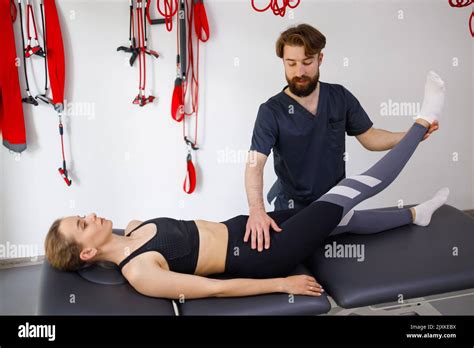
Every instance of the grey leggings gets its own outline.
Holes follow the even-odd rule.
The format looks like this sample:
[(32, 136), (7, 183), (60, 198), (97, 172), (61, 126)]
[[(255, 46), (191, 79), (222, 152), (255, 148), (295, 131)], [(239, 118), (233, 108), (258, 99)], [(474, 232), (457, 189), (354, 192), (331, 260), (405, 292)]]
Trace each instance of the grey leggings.
[(410, 209), (406, 208), (399, 208), (401, 209), (379, 210), (381, 209), (360, 210), (356, 211), (352, 210), (347, 213), (336, 228), (330, 233), (330, 236), (348, 232), (359, 234), (371, 234), (395, 228), (412, 223), (413, 219)]
[(406, 208), (386, 210), (377, 209), (365, 210), (353, 210), (352, 208), (365, 199), (379, 192), (389, 185), (401, 171), (428, 129), (419, 124), (415, 123), (406, 134), (404, 141), (399, 144), (372, 167), (361, 175), (354, 176), (344, 179), (336, 186), (321, 197), (317, 201), (325, 201), (337, 204), (344, 207), (344, 215), (338, 226), (329, 234), (331, 236), (347, 232), (361, 234), (371, 234), (391, 229), (412, 223), (413, 219), (410, 209)]
[[(347, 213), (336, 228), (332, 231), (330, 235), (335, 235), (347, 232), (359, 234), (371, 234), (391, 229), (412, 223), (412, 217), (410, 209), (404, 208), (398, 209), (379, 209), (357, 210), (352, 210)], [(275, 202), (275, 213), (284, 211), (283, 216), (291, 216), (309, 205), (310, 203), (306, 204), (289, 199), (283, 195), (277, 195)], [(290, 202), (293, 207), (290, 210)], [(281, 215), (275, 215), (279, 218)]]
[(383, 190), (394, 180), (404, 167), (406, 163), (413, 153), (426, 132), (427, 128), (417, 123), (415, 123), (406, 134), (402, 141), (398, 144), (373, 166), (365, 172), (359, 175), (349, 177), (342, 180), (334, 187), (316, 201), (324, 201), (334, 203), (344, 208), (343, 217), (337, 228), (332, 231), (330, 235), (340, 234), (345, 232), (364, 233), (374, 233), (413, 222), (410, 210), (406, 208), (402, 209), (386, 211), (374, 210), (370, 210), (354, 212), (352, 209), (358, 204), (369, 197), (373, 196)]

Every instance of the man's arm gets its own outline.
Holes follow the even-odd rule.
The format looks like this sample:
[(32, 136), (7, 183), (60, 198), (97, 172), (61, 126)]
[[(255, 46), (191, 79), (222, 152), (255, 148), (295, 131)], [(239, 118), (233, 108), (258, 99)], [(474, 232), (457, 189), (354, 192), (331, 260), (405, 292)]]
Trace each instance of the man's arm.
[(267, 156), (256, 151), (249, 151), (249, 155), (248, 160), (246, 164), (245, 175), (245, 187), (247, 195), (248, 203), (250, 212), (262, 210), (265, 210), (263, 199), (263, 177), (264, 167), (267, 160)]
[(392, 132), (372, 127), (365, 132), (361, 134), (356, 136), (357, 140), (367, 149), (371, 151), (385, 151), (390, 149), (394, 147), (404, 136), (406, 132)]
[[(381, 129), (377, 129), (372, 127), (365, 132), (361, 134), (356, 136), (359, 142), (367, 149), (371, 151), (385, 151), (390, 149), (397, 145), (401, 139), (405, 136), (406, 132), (392, 132)], [(430, 125), (430, 127), (427, 132), (423, 138), (425, 140), (435, 131), (439, 129), (439, 124), (437, 120)]]
[(269, 217), (265, 209), (263, 198), (263, 177), (264, 167), (267, 160), (267, 156), (252, 149), (249, 153), (249, 158), (246, 165), (245, 174), (245, 185), (249, 207), (249, 218), (247, 222), (246, 229), (244, 236), (244, 242), (248, 242), (249, 238), (251, 239), (251, 248), (260, 251), (270, 248), (270, 226), (277, 232), (282, 231), (275, 221)]

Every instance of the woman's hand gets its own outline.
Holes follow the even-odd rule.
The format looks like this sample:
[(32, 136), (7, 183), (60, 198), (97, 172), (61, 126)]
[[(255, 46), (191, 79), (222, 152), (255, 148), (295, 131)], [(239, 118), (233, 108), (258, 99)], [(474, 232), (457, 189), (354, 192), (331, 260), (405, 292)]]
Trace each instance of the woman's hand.
[(282, 290), (287, 293), (295, 295), (322, 296), (321, 295), (324, 290), (314, 277), (306, 275), (296, 275), (292, 276), (289, 276), (285, 278), (282, 278)]

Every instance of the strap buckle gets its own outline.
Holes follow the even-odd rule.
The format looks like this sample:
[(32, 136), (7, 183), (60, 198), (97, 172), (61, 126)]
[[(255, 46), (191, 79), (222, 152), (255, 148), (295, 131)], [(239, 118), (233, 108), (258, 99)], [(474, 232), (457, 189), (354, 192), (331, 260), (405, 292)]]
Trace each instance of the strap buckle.
[(133, 104), (138, 105), (141, 107), (153, 102), (155, 98), (153, 95), (151, 95), (147, 97), (143, 94), (141, 90), (140, 90), (138, 95), (136, 96), (132, 102)]
[(191, 141), (185, 136), (184, 135), (184, 140), (187, 146), (188, 153), (187, 158), (188, 162), (191, 158), (191, 150), (198, 150), (199, 148)]
[(22, 102), (36, 106), (39, 105), (39, 104), (36, 99), (32, 96), (31, 95), (28, 90), (28, 95), (29, 96), (22, 98)]

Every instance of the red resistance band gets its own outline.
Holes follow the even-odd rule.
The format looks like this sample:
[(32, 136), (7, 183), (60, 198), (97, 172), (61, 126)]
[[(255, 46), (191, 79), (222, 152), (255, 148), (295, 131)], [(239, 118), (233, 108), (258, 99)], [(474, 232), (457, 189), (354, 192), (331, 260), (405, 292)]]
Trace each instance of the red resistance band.
[[(183, 137), (188, 147), (188, 153), (186, 158), (187, 166), (187, 171), (183, 186), (183, 190), (190, 195), (195, 190), (196, 184), (196, 171), (192, 159), (191, 150), (197, 150), (198, 108), (199, 84), (199, 53), (200, 41), (205, 42), (210, 38), (210, 31), (206, 11), (202, 0), (181, 0), (184, 9), (187, 32), (182, 35), (180, 25), (176, 31), (177, 35), (177, 76), (173, 93), (171, 107), (171, 112), (172, 118), (178, 122), (183, 122)], [(178, 6), (178, 0), (164, 0), (163, 7), (160, 0), (157, 0), (158, 12), (165, 17), (165, 21), (168, 31), (172, 31), (172, 16), (177, 14)], [(195, 114), (195, 124), (194, 143), (187, 137), (185, 116), (189, 117)], [(180, 47), (183, 47), (181, 40), (184, 36), (186, 40), (185, 46), (187, 51), (187, 56), (181, 56)], [(185, 75), (181, 70), (181, 64), (185, 64), (186, 68)], [(191, 110), (187, 112), (185, 106), (191, 104)], [(196, 57), (194, 54), (194, 46), (196, 46)], [(177, 22), (179, 22), (179, 16), (177, 16)]]
[(295, 8), (299, 5), (300, 1), (301, 0), (280, 0), (282, 4), (280, 5), (278, 0), (269, 0), (269, 2), (266, 7), (262, 8), (258, 8), (255, 3), (255, 0), (251, 0), (251, 3), (254, 10), (258, 12), (264, 12), (271, 8), (271, 9), (275, 15), (278, 15), (282, 17), (284, 16), (287, 8), (291, 8), (291, 9)]
[[(130, 61), (130, 65), (132, 66), (137, 58), (139, 62), (139, 90), (138, 94), (133, 101), (133, 103), (142, 107), (154, 101), (155, 97), (152, 95), (145, 97), (146, 79), (146, 54), (150, 55), (158, 59), (159, 55), (156, 51), (148, 49), (147, 44), (147, 37), (146, 18), (150, 24), (152, 24), (152, 20), (150, 16), (150, 8), (151, 0), (136, 0), (135, 14), (134, 11), (133, 0), (130, 0), (130, 31), (129, 35), (130, 47), (128, 48), (122, 46), (117, 49), (119, 51), (124, 51), (132, 54)], [(145, 6), (142, 5), (145, 1)]]
[(52, 101), (55, 109), (58, 113), (59, 121), (59, 132), (61, 140), (62, 166), (58, 170), (67, 186), (71, 186), (72, 182), (68, 175), (64, 150), (62, 115), (64, 107), (65, 79), (65, 62), (64, 47), (60, 23), (57, 11), (55, 0), (43, 0), (44, 9), (46, 40), (46, 56), (51, 87)]
[[(156, 98), (153, 96), (145, 97), (146, 77), (146, 59), (144, 50), (146, 46), (145, 35), (145, 26), (143, 12), (143, 0), (137, 0), (136, 14), (137, 30), (137, 36), (139, 68), (139, 93), (132, 103), (142, 106), (152, 102)], [(133, 23), (133, 16), (132, 21)]]
[(172, 26), (173, 24), (172, 19), (176, 14), (178, 10), (178, 0), (163, 0), (164, 3), (164, 7), (161, 6), (161, 2), (162, 0), (157, 0), (157, 9), (160, 14), (164, 17), (167, 30), (170, 31), (172, 30)]
[(59, 172), (65, 182), (67, 186), (71, 186), (72, 182), (72, 180), (68, 178), (68, 173), (66, 168), (66, 164), (64, 150), (63, 131), (63, 125), (61, 120), (61, 116), (59, 116), (59, 129), (61, 141), (61, 145), (63, 162), (63, 167), (58, 169)]

